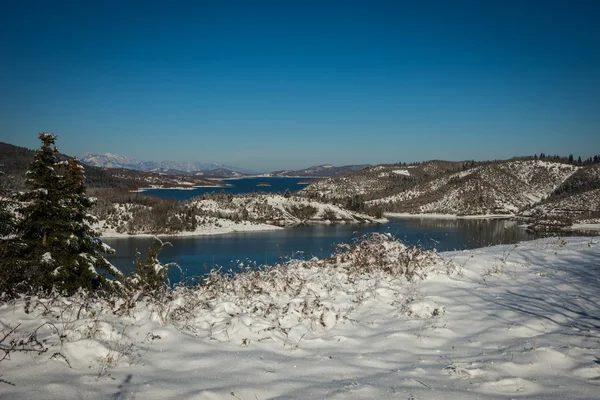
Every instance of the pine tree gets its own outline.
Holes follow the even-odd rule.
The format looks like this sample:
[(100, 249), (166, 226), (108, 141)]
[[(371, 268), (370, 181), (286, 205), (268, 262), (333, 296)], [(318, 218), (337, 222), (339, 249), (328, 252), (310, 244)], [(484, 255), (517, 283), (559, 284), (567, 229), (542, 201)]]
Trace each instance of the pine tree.
[(19, 238), (14, 235), (16, 227), (16, 222), (14, 212), (16, 204), (12, 196), (6, 188), (3, 180), (4, 172), (0, 171), (0, 203), (0, 295), (7, 295), (11, 296), (17, 294), (19, 287), (19, 283), (23, 281), (23, 270), (19, 255), (22, 246)]
[(37, 151), (26, 175), (25, 184), (32, 189), (19, 197), (26, 205), (19, 211), (23, 217), (18, 225), (17, 230), (26, 247), (27, 258), (29, 266), (26, 277), (35, 286), (51, 289), (54, 283), (52, 273), (57, 267), (55, 257), (60, 253), (64, 253), (68, 237), (68, 222), (66, 218), (66, 210), (61, 191), (61, 179), (56, 170), (60, 167), (56, 154), (57, 150), (55, 144), (56, 136), (49, 133), (42, 133), (38, 136), (42, 143), (41, 148)]
[[(13, 233), (15, 224), (14, 215), (10, 209), (11, 202), (10, 197), (8, 192), (4, 186), (4, 181), (1, 181), (0, 186), (0, 240), (4, 239)], [(4, 172), (0, 171), (0, 177), (4, 177)]]
[(111, 249), (102, 244), (91, 227), (92, 217), (87, 211), (92, 204), (85, 194), (83, 166), (76, 159), (69, 162), (59, 162), (57, 158), (56, 136), (49, 133), (43, 133), (38, 136), (42, 142), (27, 173), (25, 182), (32, 190), (20, 197), (26, 204), (21, 211), (22, 217), (17, 230), (26, 246), (27, 262), (27, 273), (25, 277), (34, 287), (49, 290), (55, 288), (64, 293), (71, 294), (81, 288), (92, 290), (97, 288), (106, 281), (102, 273), (119, 274), (101, 254)]
[(106, 275), (122, 275), (115, 267), (107, 261), (103, 254), (114, 252), (98, 238), (99, 234), (93, 230), (92, 225), (97, 219), (88, 212), (94, 201), (86, 195), (84, 168), (77, 158), (72, 158), (69, 162), (63, 178), (62, 186), (69, 224), (70, 235), (67, 241), (68, 256), (61, 260), (63, 265), (57, 272), (57, 276), (63, 288), (69, 293), (81, 288), (92, 290), (107, 284)]

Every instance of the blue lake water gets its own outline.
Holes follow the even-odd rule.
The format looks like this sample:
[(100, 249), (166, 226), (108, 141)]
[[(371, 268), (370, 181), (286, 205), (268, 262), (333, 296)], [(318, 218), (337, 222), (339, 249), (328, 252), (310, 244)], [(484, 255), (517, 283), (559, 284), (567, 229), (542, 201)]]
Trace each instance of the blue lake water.
[[(261, 192), (272, 193), (279, 192), (284, 193), (288, 188), (290, 192), (295, 192), (307, 186), (306, 182), (310, 182), (313, 178), (263, 177), (255, 177), (251, 178), (246, 178), (223, 180), (230, 186), (222, 187), (201, 187), (188, 190), (176, 189), (149, 189), (144, 191), (144, 193), (157, 196), (163, 198), (171, 198), (182, 201), (208, 193), (217, 192), (222, 192), (237, 194), (256, 192)], [(270, 186), (257, 186), (260, 184), (267, 184)]]
[[(411, 245), (419, 245), (426, 249), (435, 248), (439, 251), (474, 248), (497, 244), (514, 243), (536, 237), (517, 225), (517, 221), (486, 219), (412, 219), (390, 219), (390, 223), (382, 224), (312, 225), (295, 227), (281, 230), (252, 232), (190, 237), (174, 237), (166, 239), (173, 245), (165, 247), (160, 257), (161, 262), (177, 262), (184, 271), (184, 277), (196, 276), (205, 274), (214, 267), (235, 271), (240, 262), (253, 261), (259, 265), (270, 264), (293, 257), (300, 258), (313, 256), (326, 257), (333, 253), (337, 244), (350, 243), (365, 234), (373, 232), (387, 232)], [(117, 251), (110, 259), (119, 268), (131, 268), (137, 249), (144, 255), (153, 239), (147, 238), (126, 238), (110, 239), (103, 240)], [(173, 271), (170, 276), (172, 283), (182, 278), (178, 271)]]

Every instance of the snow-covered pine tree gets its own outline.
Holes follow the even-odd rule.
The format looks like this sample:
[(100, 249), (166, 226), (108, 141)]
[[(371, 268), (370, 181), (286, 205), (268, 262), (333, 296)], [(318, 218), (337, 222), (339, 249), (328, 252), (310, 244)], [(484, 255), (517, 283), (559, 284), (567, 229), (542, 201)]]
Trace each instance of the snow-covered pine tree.
[(66, 208), (61, 189), (61, 179), (56, 170), (59, 166), (55, 144), (56, 136), (50, 133), (42, 133), (38, 136), (42, 144), (35, 154), (34, 159), (26, 173), (25, 183), (31, 190), (21, 194), (20, 199), (26, 205), (18, 211), (23, 215), (18, 224), (17, 230), (26, 246), (26, 256), (28, 266), (25, 278), (35, 287), (52, 288), (54, 284), (53, 273), (58, 266), (56, 262), (66, 251), (66, 246), (69, 235), (69, 225)]
[(87, 211), (92, 204), (85, 193), (83, 168), (77, 159), (67, 162), (59, 162), (55, 144), (56, 136), (49, 133), (41, 133), (39, 137), (43, 145), (36, 153), (26, 177), (25, 183), (32, 189), (21, 196), (26, 205), (20, 210), (22, 218), (18, 225), (18, 232), (26, 246), (27, 262), (27, 271), (26, 278), (33, 287), (49, 290), (55, 288), (66, 294), (72, 294), (80, 288), (91, 290), (96, 289), (105, 282), (105, 276), (101, 273), (118, 274), (117, 270), (101, 254), (111, 250), (108, 246), (104, 246), (92, 229), (90, 224), (93, 218)]
[(18, 290), (18, 285), (23, 279), (23, 270), (19, 255), (21, 248), (21, 243), (18, 237), (14, 236), (16, 225), (16, 221), (14, 213), (15, 203), (12, 194), (5, 188), (4, 173), (0, 170), (0, 296), (8, 295), (10, 296), (15, 295)]
[(81, 288), (92, 290), (102, 286), (106, 288), (107, 283), (106, 279), (107, 275), (122, 276), (121, 272), (104, 258), (104, 254), (114, 252), (98, 238), (99, 234), (92, 228), (92, 224), (96, 221), (96, 217), (88, 212), (95, 200), (86, 196), (84, 167), (77, 158), (72, 158), (69, 162), (62, 180), (62, 186), (64, 194), (64, 200), (67, 206), (70, 236), (67, 241), (67, 248), (70, 256), (63, 261), (64, 266), (57, 271), (57, 276), (63, 288), (69, 293)]
[(0, 165), (0, 241), (6, 238), (13, 233), (15, 221), (14, 216), (10, 208), (11, 200), (8, 191), (5, 189), (3, 177), (4, 177), (4, 173), (1, 169), (4, 166)]

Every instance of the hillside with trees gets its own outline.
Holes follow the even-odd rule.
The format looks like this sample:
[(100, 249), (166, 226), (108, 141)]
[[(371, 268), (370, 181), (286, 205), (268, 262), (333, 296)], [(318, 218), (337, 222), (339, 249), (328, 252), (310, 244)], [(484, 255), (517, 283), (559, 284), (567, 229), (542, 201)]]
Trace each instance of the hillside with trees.
[(397, 164), (375, 166), (345, 177), (327, 179), (315, 182), (298, 193), (309, 198), (344, 205), (352, 209), (374, 214), (391, 213), (421, 214), (484, 215), (513, 215), (532, 216), (530, 209), (561, 200), (560, 208), (570, 208), (569, 219), (587, 218), (600, 210), (595, 201), (587, 202), (582, 199), (595, 197), (592, 191), (600, 188), (600, 177), (597, 171), (600, 164), (598, 156), (588, 158), (584, 161), (570, 157), (547, 156), (543, 154), (538, 156), (499, 161), (478, 162), (474, 161), (455, 162), (431, 161), (407, 165)]
[[(179, 175), (148, 171), (140, 171), (123, 168), (110, 168), (86, 166), (86, 186), (90, 188), (122, 188), (131, 190), (152, 187), (182, 187), (205, 186), (224, 186), (224, 184), (218, 181), (206, 179), (201, 176)], [(0, 164), (4, 166), (5, 178), (5, 186), (17, 190), (25, 189), (25, 174), (35, 155), (35, 151), (29, 149), (0, 142)], [(71, 157), (57, 152), (56, 156), (59, 161), (68, 161)]]

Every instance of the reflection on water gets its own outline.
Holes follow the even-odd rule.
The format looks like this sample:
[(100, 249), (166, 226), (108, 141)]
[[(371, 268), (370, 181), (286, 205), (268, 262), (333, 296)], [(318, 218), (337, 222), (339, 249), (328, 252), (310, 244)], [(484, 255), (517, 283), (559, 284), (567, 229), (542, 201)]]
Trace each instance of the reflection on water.
[[(334, 250), (338, 243), (349, 243), (370, 232), (390, 233), (410, 245), (417, 245), (427, 249), (435, 248), (440, 251), (475, 248), (498, 244), (514, 243), (536, 237), (519, 227), (516, 221), (487, 219), (391, 219), (389, 223), (378, 225), (320, 225), (302, 226), (281, 230), (179, 238), (175, 237), (167, 239), (173, 245), (165, 247), (160, 258), (162, 262), (176, 262), (182, 267), (185, 276), (202, 275), (214, 267), (221, 267), (225, 270), (236, 269), (239, 263), (251, 261), (260, 265), (277, 263), (280, 259), (310, 257), (328, 257)], [(148, 238), (104, 239), (117, 253), (109, 258), (118, 267), (123, 269), (132, 268), (137, 249), (144, 254), (148, 248), (152, 239)], [(181, 278), (178, 271), (174, 271), (170, 278), (176, 281)]]
[(482, 247), (499, 244), (516, 243), (520, 241), (530, 240), (536, 237), (525, 230), (519, 227), (517, 221), (509, 220), (485, 219), (424, 219), (416, 219), (407, 223), (408, 229), (423, 230), (437, 230), (446, 232), (451, 231), (455, 232), (458, 237), (456, 242), (450, 243), (441, 243), (441, 249), (439, 245), (437, 249), (441, 251), (448, 250)]

